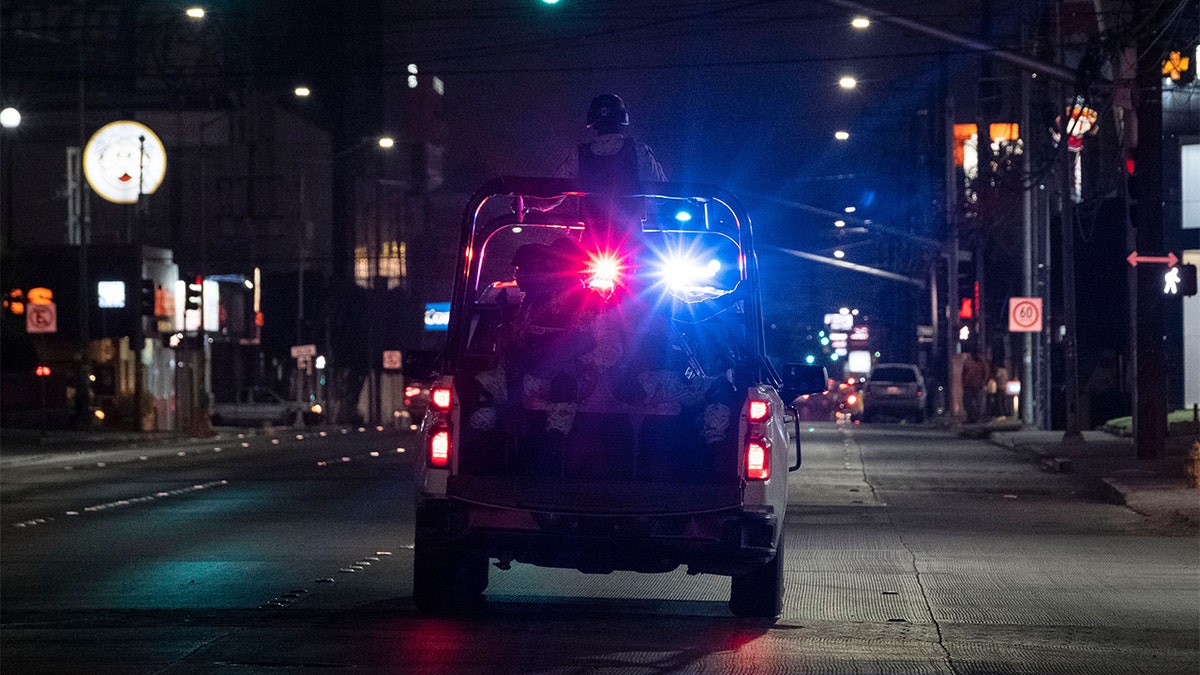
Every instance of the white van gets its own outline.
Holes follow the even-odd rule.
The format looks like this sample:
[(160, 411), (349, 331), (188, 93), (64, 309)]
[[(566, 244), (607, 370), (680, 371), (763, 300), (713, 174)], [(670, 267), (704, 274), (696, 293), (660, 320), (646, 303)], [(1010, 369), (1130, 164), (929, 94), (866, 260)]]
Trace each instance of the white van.
[[(740, 616), (776, 617), (783, 597), (783, 521), (786, 516), (788, 471), (800, 467), (799, 446), (793, 453), (778, 389), (784, 384), (765, 355), (756, 262), (749, 217), (735, 197), (715, 187), (662, 183), (643, 194), (615, 198), (585, 193), (577, 183), (561, 179), (499, 178), (481, 187), (466, 207), (448, 337), (421, 430), (425, 457), (419, 475), (413, 590), (416, 605), (425, 612), (457, 609), (478, 604), (487, 586), (491, 561), (502, 571), (515, 562), (601, 573), (616, 571), (667, 572), (685, 565), (689, 572), (732, 576), (731, 611)], [(823, 391), (826, 379), (821, 367), (789, 366), (789, 396)]]

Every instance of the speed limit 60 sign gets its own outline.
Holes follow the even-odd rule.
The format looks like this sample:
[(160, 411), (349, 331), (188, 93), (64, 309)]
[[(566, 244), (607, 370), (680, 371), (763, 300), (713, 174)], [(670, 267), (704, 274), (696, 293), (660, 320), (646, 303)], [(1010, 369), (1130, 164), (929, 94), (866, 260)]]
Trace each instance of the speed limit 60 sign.
[(1041, 332), (1043, 323), (1042, 312), (1042, 298), (1012, 297), (1009, 301), (1009, 332)]

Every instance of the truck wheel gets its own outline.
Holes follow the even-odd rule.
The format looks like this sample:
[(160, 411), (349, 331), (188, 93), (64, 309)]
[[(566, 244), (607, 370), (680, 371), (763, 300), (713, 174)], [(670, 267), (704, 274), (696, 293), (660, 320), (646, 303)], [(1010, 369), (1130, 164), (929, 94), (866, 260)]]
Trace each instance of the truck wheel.
[(732, 576), (729, 606), (733, 614), (740, 617), (769, 618), (773, 619), (779, 616), (782, 611), (782, 606), (784, 587), (784, 535), (781, 531), (775, 557), (770, 561), (744, 574)]
[(454, 552), (436, 548), (429, 544), (417, 543), (414, 550), (413, 599), (419, 610), (428, 613), (437, 613), (474, 608), (482, 604), (484, 592), (488, 583), (488, 558)]

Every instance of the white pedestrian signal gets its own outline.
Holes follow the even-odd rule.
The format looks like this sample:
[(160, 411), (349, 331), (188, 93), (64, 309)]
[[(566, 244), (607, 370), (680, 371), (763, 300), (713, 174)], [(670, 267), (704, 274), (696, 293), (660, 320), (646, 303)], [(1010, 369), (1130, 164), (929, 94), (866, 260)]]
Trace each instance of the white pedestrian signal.
[(1173, 267), (1164, 275), (1164, 294), (1174, 296), (1192, 296), (1197, 294), (1197, 274), (1195, 265), (1187, 264)]
[(1163, 294), (1176, 295), (1179, 293), (1180, 272), (1178, 267), (1171, 267), (1164, 276), (1165, 284)]

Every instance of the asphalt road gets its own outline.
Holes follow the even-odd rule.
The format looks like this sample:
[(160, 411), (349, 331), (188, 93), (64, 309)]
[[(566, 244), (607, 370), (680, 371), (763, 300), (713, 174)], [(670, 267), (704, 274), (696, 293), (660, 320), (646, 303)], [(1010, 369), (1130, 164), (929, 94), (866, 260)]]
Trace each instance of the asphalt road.
[(0, 452), (0, 671), (7, 673), (697, 673), (1200, 673), (1200, 541), (1161, 535), (1132, 510), (1102, 502), (1068, 476), (1041, 473), (1021, 454), (916, 426), (815, 426), (803, 428), (805, 466), (791, 477), (785, 612), (777, 622), (736, 619), (727, 612), (728, 579), (710, 576), (617, 574), (598, 576), (521, 566), (492, 572), (487, 605), (478, 616), (434, 619), (417, 614), (410, 596), (413, 435), (389, 430), (331, 429), (223, 439), (215, 443), (87, 451), (71, 448), (19, 457)]

